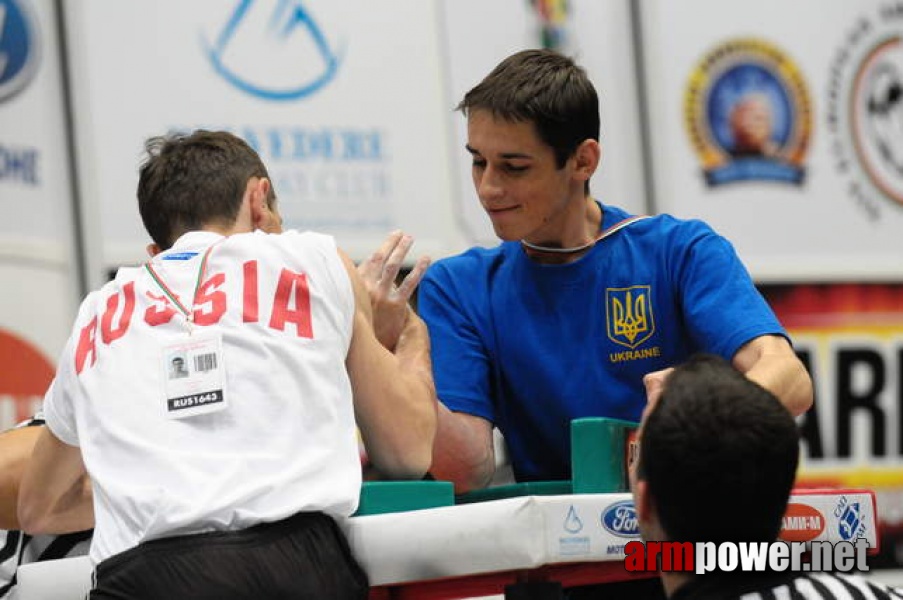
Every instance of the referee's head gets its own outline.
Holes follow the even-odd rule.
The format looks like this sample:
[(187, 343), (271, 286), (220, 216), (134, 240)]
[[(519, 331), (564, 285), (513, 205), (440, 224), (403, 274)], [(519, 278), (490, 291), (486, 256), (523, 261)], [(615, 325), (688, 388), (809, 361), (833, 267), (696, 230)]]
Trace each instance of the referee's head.
[(749, 379), (720, 357), (700, 354), (679, 366), (667, 377), (661, 397), (642, 423), (639, 458), (633, 486), (641, 527), (646, 538), (684, 542), (770, 542), (777, 538), (797, 469), (799, 450), (799, 433), (793, 417), (773, 394)]

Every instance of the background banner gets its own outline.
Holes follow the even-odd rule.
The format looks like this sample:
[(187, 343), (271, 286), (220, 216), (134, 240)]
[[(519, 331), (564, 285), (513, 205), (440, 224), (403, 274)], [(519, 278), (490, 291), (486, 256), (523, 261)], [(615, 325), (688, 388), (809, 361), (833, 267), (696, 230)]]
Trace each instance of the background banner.
[(94, 279), (102, 277), (104, 269), (142, 261), (147, 240), (136, 211), (135, 191), (144, 138), (173, 130), (230, 129), (254, 146), (270, 169), (286, 226), (331, 232), (355, 260), (370, 254), (391, 230), (401, 228), (416, 236), (418, 253), (440, 255), (462, 246), (452, 214), (446, 137), (448, 112), (443, 96), (436, 3), (416, 0), (389, 0), (377, 3), (346, 0), (311, 0), (306, 2), (210, 0), (136, 3), (113, 0), (88, 0), (65, 4), (71, 35), (74, 105), (85, 211), (97, 216)]
[(903, 270), (898, 234), (903, 226), (903, 57), (903, 12), (899, 3), (883, 1), (764, 0), (748, 3), (707, 0), (637, 2), (641, 8), (655, 210), (704, 219), (732, 241), (757, 280), (805, 281), (898, 280)]
[(71, 326), (79, 298), (78, 269), (64, 113), (55, 6), (52, 0), (0, 0), (0, 209), (4, 218), (0, 219), (0, 431), (31, 415), (42, 399)]
[(901, 378), (903, 355), (903, 284), (807, 284), (786, 286), (764, 286), (762, 290), (793, 339), (795, 348), (812, 374), (816, 395), (814, 406), (800, 421), (803, 440), (799, 485), (815, 487), (860, 487), (876, 490), (879, 519), (887, 526), (903, 527), (903, 382)]

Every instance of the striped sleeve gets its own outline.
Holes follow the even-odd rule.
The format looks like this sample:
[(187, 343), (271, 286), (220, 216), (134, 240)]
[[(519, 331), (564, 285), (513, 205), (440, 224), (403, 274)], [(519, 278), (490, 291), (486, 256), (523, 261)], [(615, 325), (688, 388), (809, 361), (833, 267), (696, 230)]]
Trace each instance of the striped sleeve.
[(851, 575), (828, 573), (810, 573), (797, 577), (789, 582), (773, 588), (747, 593), (740, 596), (740, 600), (903, 600), (903, 589), (893, 588), (866, 579), (858, 575)]
[(836, 600), (880, 600), (903, 599), (903, 590), (895, 589), (866, 579), (858, 575), (849, 575), (829, 573), (813, 573), (798, 577), (792, 583), (791, 598), (801, 598), (807, 600), (831, 599)]

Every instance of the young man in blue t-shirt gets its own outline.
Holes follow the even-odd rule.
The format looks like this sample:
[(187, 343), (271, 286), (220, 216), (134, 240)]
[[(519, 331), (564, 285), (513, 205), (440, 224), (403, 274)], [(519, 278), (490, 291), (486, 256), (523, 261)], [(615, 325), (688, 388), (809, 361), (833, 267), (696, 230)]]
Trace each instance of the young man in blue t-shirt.
[[(492, 249), (476, 248), (432, 264), (420, 285), (418, 308), (429, 328), (440, 415), (431, 471), (436, 478), (454, 481), (458, 493), (485, 487), (495, 471), (492, 429), (497, 426), (507, 442), (515, 478), (522, 480), (570, 479), (569, 425), (574, 418), (600, 415), (638, 422), (645, 406), (644, 375), (669, 368), (702, 351), (720, 355), (753, 380), (771, 390), (795, 415), (804, 412), (812, 403), (812, 381), (791, 348), (787, 334), (754, 285), (730, 243), (702, 222), (665, 215), (639, 217), (592, 197), (589, 183), (601, 160), (599, 104), (596, 91), (583, 70), (570, 59), (550, 50), (525, 50), (508, 57), (464, 97), (459, 107), (468, 120), (467, 150), (473, 158), (472, 173), (477, 194), (501, 243)], [(379, 255), (361, 266), (377, 308), (391, 303), (393, 291), (374, 277), (383, 272), (373, 261), (398, 260), (404, 250), (395, 235)]]

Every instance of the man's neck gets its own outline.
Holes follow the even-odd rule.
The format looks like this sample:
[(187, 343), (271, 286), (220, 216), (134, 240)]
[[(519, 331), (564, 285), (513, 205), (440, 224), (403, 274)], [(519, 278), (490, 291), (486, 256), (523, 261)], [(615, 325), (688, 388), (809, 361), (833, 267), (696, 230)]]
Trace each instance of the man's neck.
[(599, 233), (602, 229), (603, 215), (600, 205), (590, 196), (583, 197), (579, 221), (574, 221), (573, 225), (569, 227), (570, 232), (564, 232), (563, 238), (573, 242), (569, 244), (556, 242), (548, 244), (537, 244), (522, 240), (524, 250), (532, 260), (546, 264), (563, 264), (575, 261), (591, 250), (598, 238)]

